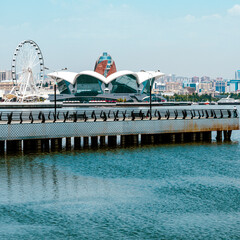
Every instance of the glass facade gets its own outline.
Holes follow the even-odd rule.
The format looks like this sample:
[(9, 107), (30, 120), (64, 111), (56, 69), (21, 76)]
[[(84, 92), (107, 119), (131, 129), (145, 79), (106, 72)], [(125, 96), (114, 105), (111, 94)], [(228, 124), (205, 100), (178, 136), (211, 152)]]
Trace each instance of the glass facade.
[(103, 92), (101, 88), (101, 84), (103, 83), (96, 78), (88, 75), (82, 75), (77, 78), (75, 86), (76, 88), (76, 96), (95, 96), (99, 94), (102, 94)]
[(98, 65), (99, 64), (104, 61), (107, 61), (107, 64), (103, 74), (106, 78), (107, 76), (109, 71), (113, 63), (112, 57), (106, 52), (104, 52), (98, 59), (96, 63), (96, 66), (94, 70), (96, 70), (96, 68)]
[[(143, 84), (143, 87), (142, 94), (150, 94), (150, 82), (151, 81), (147, 80), (141, 84)], [(154, 82), (154, 78), (152, 78), (151, 83), (151, 89), (152, 89)]]
[(136, 79), (133, 75), (125, 75), (116, 79), (111, 82), (112, 86), (111, 94), (112, 93), (137, 93), (138, 91), (138, 85)]
[[(103, 94), (104, 92), (103, 93), (104, 88), (108, 88), (110, 84), (104, 84), (98, 79), (92, 76), (86, 75), (82, 75), (78, 77), (74, 86), (67, 81), (62, 79), (57, 79), (57, 86), (60, 93), (61, 94), (70, 94), (74, 92), (76, 96), (96, 96), (99, 94)], [(139, 87), (140, 87), (137, 82), (136, 77), (132, 75), (124, 75), (113, 80), (110, 85), (111, 85), (109, 93), (115, 94), (116, 93), (125, 93), (130, 94), (135, 93), (139, 93)], [(149, 95), (150, 93), (150, 84), (149, 80), (146, 80), (146, 81), (142, 83), (143, 88), (141, 93), (144, 94)], [(152, 79), (152, 85), (154, 80), (155, 79)]]
[(57, 86), (60, 93), (61, 94), (70, 94), (71, 92), (69, 88), (70, 84), (68, 81), (60, 79), (57, 79)]

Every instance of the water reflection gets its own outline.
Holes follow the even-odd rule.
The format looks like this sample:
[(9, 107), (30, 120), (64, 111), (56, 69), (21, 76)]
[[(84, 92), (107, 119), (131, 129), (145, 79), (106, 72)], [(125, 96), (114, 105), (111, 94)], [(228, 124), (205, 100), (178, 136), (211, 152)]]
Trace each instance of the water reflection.
[[(69, 153), (65, 152), (61, 156), (57, 153), (39, 154), (32, 154), (24, 155), (20, 154), (15, 156), (7, 156), (1, 159), (0, 170), (1, 194), (0, 203), (15, 203), (40, 202), (42, 201), (72, 199), (81, 197), (86, 198), (101, 195), (102, 198), (108, 195), (111, 187), (107, 186), (110, 182), (103, 178), (84, 176), (68, 171), (68, 168), (75, 168), (70, 161), (69, 164), (66, 168), (59, 167), (59, 157), (64, 159), (64, 156), (68, 156)], [(74, 156), (76, 153), (70, 153)], [(72, 161), (76, 161), (76, 159)]]
[(32, 154), (6, 155), (0, 159), (0, 225), (0, 239), (107, 239), (111, 238), (122, 239), (195, 239), (202, 235), (206, 239), (219, 239), (223, 236), (227, 239), (238, 239), (240, 226), (239, 217), (240, 208), (239, 201), (240, 192), (239, 179), (240, 164), (239, 159), (240, 150), (239, 143), (239, 135), (236, 131), (233, 135), (233, 142), (219, 144), (215, 143), (171, 144), (152, 146), (143, 146), (127, 148), (99, 149), (91, 150), (89, 149), (71, 152), (39, 153)]

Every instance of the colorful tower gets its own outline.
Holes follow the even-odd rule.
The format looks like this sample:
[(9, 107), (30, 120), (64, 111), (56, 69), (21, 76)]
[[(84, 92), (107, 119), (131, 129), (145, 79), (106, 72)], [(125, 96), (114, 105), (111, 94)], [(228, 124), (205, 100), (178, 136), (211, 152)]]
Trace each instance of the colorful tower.
[(106, 77), (107, 77), (112, 74), (116, 72), (116, 67), (115, 63), (110, 55), (105, 52), (97, 59), (95, 66), (94, 71), (99, 73)]

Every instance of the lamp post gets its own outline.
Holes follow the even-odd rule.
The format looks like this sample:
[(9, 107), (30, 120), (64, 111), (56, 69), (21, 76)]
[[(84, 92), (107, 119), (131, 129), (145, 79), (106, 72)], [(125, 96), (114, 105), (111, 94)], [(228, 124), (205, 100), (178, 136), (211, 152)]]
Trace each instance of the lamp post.
[[(56, 100), (57, 102), (56, 98), (57, 84), (57, 83), (55, 79), (54, 88), (54, 122), (56, 122), (57, 116), (57, 107)], [(63, 68), (59, 71), (67, 70), (66, 66), (65, 68)], [(43, 67), (47, 70), (51, 70), (49, 68), (45, 67)], [(54, 71), (53, 69), (54, 72), (58, 73), (58, 71)]]
[(151, 77), (150, 79), (149, 77), (149, 81), (150, 85), (149, 83), (150, 87), (149, 85), (150, 89), (150, 118), (152, 115), (152, 92), (151, 94), (152, 86), (152, 78), (153, 76), (151, 72), (147, 73), (152, 76)]

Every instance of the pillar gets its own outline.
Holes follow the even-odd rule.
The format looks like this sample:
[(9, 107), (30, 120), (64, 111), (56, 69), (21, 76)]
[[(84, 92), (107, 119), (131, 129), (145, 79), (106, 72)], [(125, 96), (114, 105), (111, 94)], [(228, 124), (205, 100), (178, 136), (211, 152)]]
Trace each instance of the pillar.
[(0, 154), (3, 154), (4, 152), (5, 145), (5, 141), (0, 141)]
[(128, 146), (133, 145), (133, 135), (125, 135), (125, 145)]
[(91, 136), (91, 146), (96, 148), (98, 145), (98, 137), (97, 136), (93, 136), (92, 138)]
[(198, 141), (199, 143), (200, 139), (200, 132), (196, 132), (195, 135), (196, 133), (196, 141)]
[(232, 130), (229, 130), (228, 133), (228, 140), (231, 141)]
[(124, 135), (119, 136), (121, 137), (120, 144), (123, 146), (127, 145), (126, 144), (126, 136)]
[(217, 140), (219, 142), (223, 141), (222, 140), (222, 131), (217, 131), (216, 141)]
[(212, 135), (211, 131), (209, 132), (204, 132), (204, 141), (211, 141), (212, 137), (210, 136)]
[(88, 148), (89, 146), (89, 137), (83, 137), (83, 146), (84, 148)]
[(170, 141), (171, 143), (175, 143), (176, 139), (176, 135), (172, 133), (170, 135)]
[(232, 130), (228, 130), (230, 131), (224, 131), (224, 141), (230, 141), (231, 139)]
[(51, 150), (55, 150), (57, 147), (57, 139), (53, 138), (55, 139), (51, 139)]
[(180, 133), (180, 141), (182, 144), (185, 140), (185, 134), (184, 133)]
[(81, 138), (79, 137), (74, 137), (74, 148), (75, 150), (79, 150), (81, 147)]
[(23, 140), (23, 150), (26, 151), (30, 150), (31, 148), (31, 143), (30, 145), (31, 140)]
[(157, 144), (160, 142), (160, 134), (154, 134), (154, 143)]
[(71, 150), (71, 137), (66, 137), (66, 150)]
[(134, 145), (138, 145), (138, 135), (132, 135), (132, 142)]
[(117, 136), (108, 136), (108, 146), (116, 146), (117, 140)]
[(147, 137), (149, 137), (149, 142), (150, 144), (154, 144), (154, 134), (151, 134)]
[(47, 151), (49, 151), (50, 147), (49, 149), (49, 139), (42, 139), (41, 142), (42, 150)]
[(148, 142), (147, 134), (141, 134), (141, 144), (147, 144)]
[(57, 142), (58, 140), (58, 149), (62, 149), (62, 138), (58, 138)]
[(191, 132), (187, 132), (185, 133), (184, 134), (184, 142), (191, 142), (192, 140), (192, 133)]
[(197, 138), (197, 136), (195, 132), (191, 133), (191, 140), (192, 142), (196, 142)]
[(100, 146), (102, 147), (106, 145), (105, 142), (105, 136), (100, 136)]
[(55, 139), (51, 139), (51, 150), (62, 149), (62, 138), (53, 138)]
[(199, 134), (199, 140), (202, 141), (204, 140), (204, 134), (205, 133), (201, 132)]
[(7, 152), (14, 152), (21, 151), (22, 147), (22, 143), (21, 140), (7, 140), (6, 142)]
[(34, 142), (34, 149), (37, 151), (42, 151), (42, 144), (41, 139), (35, 139)]

